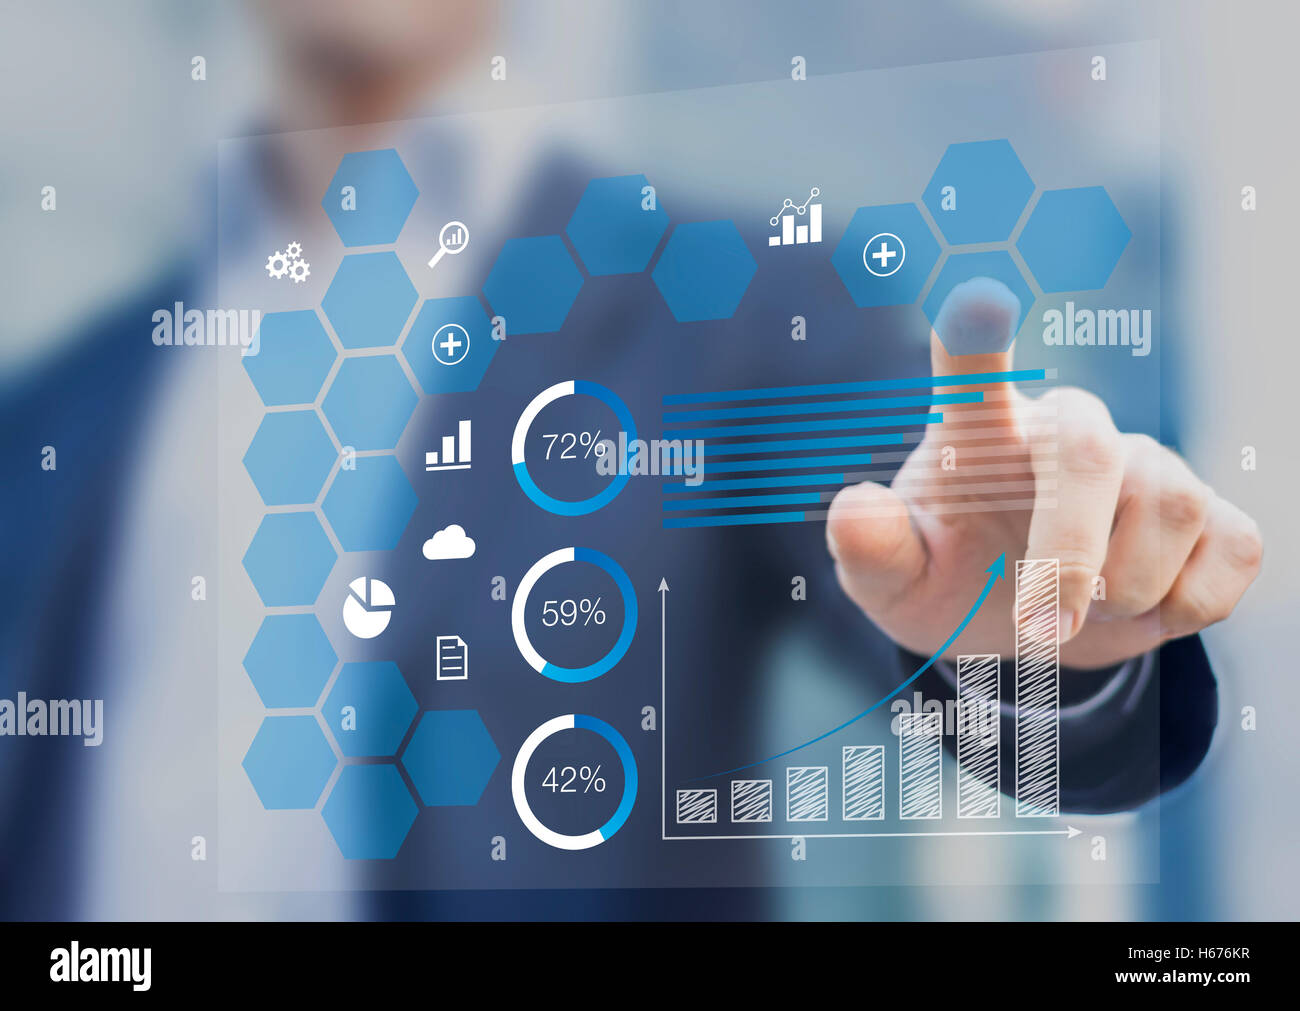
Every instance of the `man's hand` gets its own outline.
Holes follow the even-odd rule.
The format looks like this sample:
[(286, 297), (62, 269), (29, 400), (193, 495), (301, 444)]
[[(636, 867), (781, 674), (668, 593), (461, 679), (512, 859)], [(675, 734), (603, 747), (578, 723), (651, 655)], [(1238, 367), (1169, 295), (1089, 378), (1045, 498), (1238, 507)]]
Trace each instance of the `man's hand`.
[[(986, 390), (983, 404), (939, 407), (945, 420), (933, 425), (888, 488), (871, 482), (843, 489), (832, 502), (827, 525), (828, 543), (842, 587), (873, 621), (902, 647), (929, 656), (962, 620), (987, 579), (986, 568), (1004, 551), (1010, 577), (1015, 559), (1059, 558), (1061, 663), (1068, 667), (1097, 669), (1143, 653), (1170, 639), (1191, 634), (1228, 616), (1259, 571), (1262, 547), (1258, 528), (1248, 516), (1203, 485), (1178, 456), (1146, 436), (1118, 433), (1103, 402), (1087, 392), (1063, 387), (1032, 400), (1008, 384)], [(955, 288), (943, 310), (950, 322), (991, 346), (1011, 332), (1019, 310), (1014, 295), (996, 283), (983, 279)], [(1012, 578), (999, 584), (950, 652), (1013, 652)], [(935, 376), (1010, 371), (1013, 351), (952, 357), (932, 332), (932, 365)], [(945, 446), (955, 466), (944, 470)], [(945, 393), (974, 388), (943, 387)]]

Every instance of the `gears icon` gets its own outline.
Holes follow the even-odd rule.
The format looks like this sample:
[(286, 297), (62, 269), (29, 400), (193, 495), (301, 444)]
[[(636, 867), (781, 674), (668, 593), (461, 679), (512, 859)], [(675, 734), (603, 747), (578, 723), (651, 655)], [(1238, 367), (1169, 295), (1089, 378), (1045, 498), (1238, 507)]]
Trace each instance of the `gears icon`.
[(285, 276), (290, 270), (290, 258), (286, 256), (282, 251), (277, 251), (269, 256), (265, 265), (268, 275), (273, 279), (279, 279)]
[(299, 241), (291, 241), (283, 251), (277, 250), (267, 258), (265, 268), (270, 278), (276, 280), (283, 279), (286, 275), (295, 283), (303, 283), (310, 275), (310, 264), (302, 258), (303, 248)]

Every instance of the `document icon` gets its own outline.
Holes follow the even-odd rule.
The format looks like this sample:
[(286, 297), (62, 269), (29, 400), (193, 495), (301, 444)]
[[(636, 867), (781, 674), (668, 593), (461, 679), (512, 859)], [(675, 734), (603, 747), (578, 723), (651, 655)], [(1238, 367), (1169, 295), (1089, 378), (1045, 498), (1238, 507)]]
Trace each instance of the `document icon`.
[(468, 678), (468, 646), (459, 636), (449, 635), (447, 636), (438, 636), (436, 642), (436, 680), (463, 680)]

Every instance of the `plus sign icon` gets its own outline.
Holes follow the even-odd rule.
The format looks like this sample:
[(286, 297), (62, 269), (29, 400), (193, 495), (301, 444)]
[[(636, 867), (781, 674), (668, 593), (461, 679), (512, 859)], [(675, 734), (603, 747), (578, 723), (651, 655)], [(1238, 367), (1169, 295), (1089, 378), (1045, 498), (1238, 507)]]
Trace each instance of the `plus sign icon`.
[(877, 277), (888, 277), (897, 272), (903, 265), (906, 255), (904, 244), (898, 236), (889, 232), (880, 232), (870, 238), (863, 248), (863, 262), (869, 272)]
[(435, 333), (432, 340), (432, 350), (435, 360), (444, 365), (452, 366), (461, 362), (468, 355), (470, 339), (468, 331), (458, 323), (445, 323)]

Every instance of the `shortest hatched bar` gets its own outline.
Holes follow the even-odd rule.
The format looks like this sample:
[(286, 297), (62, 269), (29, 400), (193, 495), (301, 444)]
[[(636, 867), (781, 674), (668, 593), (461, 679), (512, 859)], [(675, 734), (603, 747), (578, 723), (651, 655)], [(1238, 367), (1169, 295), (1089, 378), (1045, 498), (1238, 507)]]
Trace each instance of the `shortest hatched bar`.
[(717, 789), (680, 789), (676, 795), (676, 819), (679, 824), (711, 824), (717, 822)]

